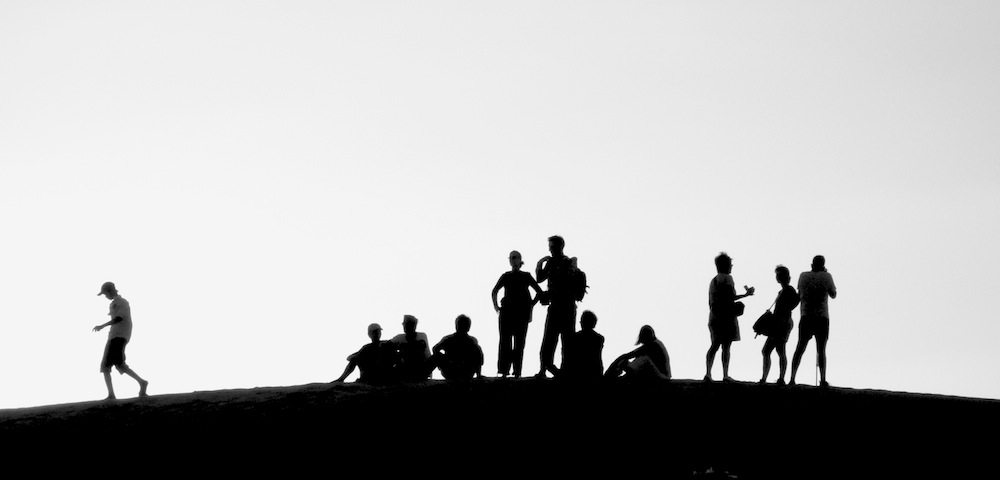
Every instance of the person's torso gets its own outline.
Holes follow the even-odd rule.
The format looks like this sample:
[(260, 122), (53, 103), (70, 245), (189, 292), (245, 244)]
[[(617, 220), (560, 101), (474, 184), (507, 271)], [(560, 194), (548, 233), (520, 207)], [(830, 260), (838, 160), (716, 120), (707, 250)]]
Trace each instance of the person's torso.
[(109, 331), (109, 338), (123, 338), (129, 341), (132, 330), (132, 321), (129, 303), (123, 297), (119, 296), (112, 300), (109, 309), (109, 316), (112, 320), (117, 317), (121, 317), (122, 321), (111, 325)]
[(503, 274), (501, 283), (504, 289), (504, 295), (501, 305), (515, 307), (527, 305), (531, 303), (531, 298), (529, 289), (531, 282), (531, 278), (529, 273), (522, 271), (510, 271)]
[(829, 292), (832, 285), (832, 278), (828, 272), (803, 272), (799, 277), (800, 314), (803, 316), (816, 316), (829, 317), (828, 304)]

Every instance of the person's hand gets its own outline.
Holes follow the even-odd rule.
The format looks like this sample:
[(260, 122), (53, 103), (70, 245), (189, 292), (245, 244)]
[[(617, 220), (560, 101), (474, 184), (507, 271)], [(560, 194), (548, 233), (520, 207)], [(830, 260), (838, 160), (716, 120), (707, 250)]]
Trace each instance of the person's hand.
[(498, 313), (500, 312), (500, 307), (496, 305), (494, 305), (495, 312)]
[(750, 287), (744, 286), (747, 295), (750, 296), (754, 295), (755, 289), (754, 287)]
[(552, 259), (551, 258), (550, 256), (545, 256), (538, 261), (537, 265), (540, 269), (544, 263)]
[(99, 326), (95, 326), (93, 329), (94, 332), (99, 332), (103, 327), (103, 325), (97, 325)]

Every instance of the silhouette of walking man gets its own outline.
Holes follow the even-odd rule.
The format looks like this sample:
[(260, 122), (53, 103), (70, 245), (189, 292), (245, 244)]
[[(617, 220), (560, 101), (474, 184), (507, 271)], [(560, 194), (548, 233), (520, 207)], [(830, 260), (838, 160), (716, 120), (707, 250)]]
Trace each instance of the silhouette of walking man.
[(108, 322), (94, 327), (93, 331), (98, 332), (104, 328), (110, 326), (109, 332), (100, 369), (104, 377), (108, 393), (107, 400), (112, 400), (116, 398), (114, 391), (110, 372), (112, 367), (116, 368), (120, 374), (127, 374), (138, 382), (140, 388), (139, 397), (147, 397), (147, 387), (149, 382), (143, 379), (126, 364), (125, 348), (131, 336), (132, 328), (132, 322), (129, 303), (120, 295), (112, 282), (105, 282), (97, 296), (103, 295), (111, 301), (108, 315), (112, 318)]
[[(513, 366), (513, 377), (521, 377), (524, 350), (528, 325), (531, 320), (533, 307), (543, 292), (529, 272), (520, 271), (523, 264), (521, 254), (517, 251), (511, 251), (509, 257), (511, 270), (502, 274), (492, 291), (493, 307), (498, 314), (500, 341), (499, 345), (498, 374), (503, 377), (507, 376)], [(502, 303), (498, 304), (497, 295), (501, 288), (505, 289)], [(528, 288), (533, 288), (537, 293), (533, 299)]]
[(534, 377), (545, 378), (547, 370), (554, 376), (560, 372), (553, 362), (557, 344), (561, 339), (564, 352), (566, 343), (575, 331), (576, 315), (576, 300), (572, 287), (572, 271), (573, 267), (571, 259), (564, 254), (565, 240), (557, 235), (549, 237), (548, 244), (550, 255), (539, 260), (536, 266), (536, 278), (539, 283), (547, 281), (547, 291), (542, 295), (543, 303), (548, 302), (548, 307), (540, 352), (540, 370)]
[(825, 257), (818, 255), (812, 260), (811, 271), (801, 273), (798, 282), (798, 288), (800, 299), (800, 317), (798, 342), (793, 357), (791, 375), (789, 384), (794, 386), (797, 371), (804, 351), (811, 337), (816, 337), (817, 362), (820, 372), (820, 386), (825, 387), (829, 386), (826, 379), (826, 347), (829, 336), (829, 323), (828, 298), (836, 298), (837, 294), (836, 288), (831, 274), (827, 272), (825, 265)]
[(729, 375), (730, 351), (731, 343), (739, 338), (737, 319), (739, 313), (736, 308), (736, 300), (753, 295), (754, 287), (745, 287), (746, 294), (737, 295), (735, 289), (735, 283), (731, 275), (732, 269), (732, 259), (723, 251), (715, 259), (717, 274), (711, 281), (709, 291), (709, 304), (710, 308), (709, 325), (711, 340), (711, 345), (706, 355), (706, 372), (704, 381), (712, 381), (711, 372), (716, 354), (721, 345), (722, 350), (723, 380), (727, 382), (734, 381)]

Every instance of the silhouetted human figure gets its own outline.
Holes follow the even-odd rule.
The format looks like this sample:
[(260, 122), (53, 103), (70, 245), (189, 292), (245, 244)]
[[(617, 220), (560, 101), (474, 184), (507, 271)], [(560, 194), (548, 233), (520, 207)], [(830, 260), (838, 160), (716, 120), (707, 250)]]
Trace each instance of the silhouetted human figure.
[(623, 375), (627, 377), (672, 379), (669, 356), (666, 348), (662, 342), (656, 338), (653, 328), (645, 324), (640, 330), (636, 344), (640, 346), (632, 351), (618, 357), (605, 372), (605, 376), (609, 378), (616, 378)]
[(343, 382), (356, 368), (360, 369), (360, 376), (358, 381), (369, 383), (385, 383), (393, 380), (397, 355), (394, 346), (388, 342), (381, 341), (382, 329), (378, 323), (373, 323), (368, 326), (368, 335), (371, 341), (356, 352), (347, 357), (348, 364), (342, 374), (334, 383)]
[(438, 368), (445, 380), (469, 380), (475, 377), (481, 377), (481, 371), (484, 360), (483, 353), (476, 339), (468, 334), (471, 328), (471, 319), (465, 315), (459, 315), (455, 321), (455, 333), (446, 336), (437, 344), (433, 348), (433, 354), (429, 363), (432, 368)]
[(746, 293), (742, 295), (737, 295), (735, 289), (735, 283), (731, 275), (732, 267), (732, 259), (723, 251), (715, 259), (717, 274), (711, 281), (709, 291), (709, 299), (710, 313), (708, 325), (711, 339), (711, 345), (706, 355), (706, 372), (704, 381), (712, 381), (711, 372), (716, 354), (721, 345), (722, 350), (723, 380), (728, 382), (733, 380), (729, 375), (730, 351), (731, 343), (739, 339), (736, 304), (737, 300), (754, 294), (754, 288), (744, 286)]
[(780, 265), (775, 268), (776, 281), (782, 286), (774, 304), (773, 321), (773, 328), (768, 334), (762, 350), (763, 360), (763, 370), (760, 383), (765, 383), (771, 366), (771, 353), (776, 350), (779, 358), (779, 378), (776, 383), (781, 386), (785, 384), (784, 378), (787, 366), (786, 345), (793, 326), (792, 311), (799, 303), (799, 296), (795, 289), (790, 284), (790, 273), (786, 267)]
[(398, 353), (397, 376), (401, 381), (413, 381), (428, 380), (432, 371), (427, 362), (431, 355), (429, 344), (426, 334), (416, 331), (418, 319), (411, 315), (404, 315), (403, 324), (404, 333), (397, 335), (391, 339), (391, 343), (395, 346)]
[(831, 274), (827, 272), (825, 265), (825, 258), (821, 255), (816, 255), (812, 262), (811, 271), (801, 273), (798, 282), (798, 288), (800, 299), (800, 316), (798, 342), (793, 357), (791, 375), (789, 384), (794, 386), (797, 371), (804, 351), (811, 337), (816, 337), (817, 362), (820, 372), (820, 386), (829, 387), (826, 378), (826, 347), (829, 336), (829, 319), (828, 298), (836, 298), (837, 294), (836, 288)]
[(116, 398), (114, 391), (110, 372), (112, 367), (116, 368), (120, 374), (127, 374), (138, 382), (140, 388), (138, 397), (146, 397), (149, 382), (143, 379), (126, 364), (125, 348), (131, 336), (132, 330), (132, 321), (129, 302), (120, 295), (112, 282), (105, 282), (102, 286), (98, 296), (102, 295), (111, 301), (108, 315), (112, 318), (108, 322), (94, 327), (93, 331), (98, 332), (106, 327), (110, 328), (100, 368), (105, 380), (108, 393), (107, 399), (112, 400)]
[(575, 332), (576, 312), (576, 298), (573, 291), (572, 279), (573, 267), (572, 260), (563, 253), (565, 242), (561, 236), (553, 236), (548, 239), (550, 255), (539, 260), (536, 266), (536, 278), (539, 283), (547, 281), (547, 290), (542, 296), (542, 303), (548, 305), (540, 353), (540, 371), (536, 374), (536, 378), (545, 378), (546, 370), (556, 376), (560, 370), (554, 365), (554, 357), (558, 342), (562, 341), (565, 350), (566, 341)]
[(605, 338), (595, 331), (597, 316), (589, 310), (585, 310), (580, 316), (581, 330), (573, 334), (564, 346), (565, 352), (564, 363), (560, 376), (580, 380), (600, 379), (604, 372), (602, 354)]
[[(531, 320), (533, 307), (543, 292), (529, 272), (520, 271), (523, 264), (519, 251), (511, 251), (509, 257), (511, 270), (501, 275), (492, 291), (492, 298), (494, 309), (498, 313), (499, 333), (500, 338), (499, 343), (498, 374), (503, 377), (508, 376), (513, 365), (513, 377), (521, 377), (524, 349), (528, 325)], [(502, 302), (498, 305), (497, 296), (501, 288), (505, 289)], [(535, 289), (537, 295), (532, 298), (529, 288)]]

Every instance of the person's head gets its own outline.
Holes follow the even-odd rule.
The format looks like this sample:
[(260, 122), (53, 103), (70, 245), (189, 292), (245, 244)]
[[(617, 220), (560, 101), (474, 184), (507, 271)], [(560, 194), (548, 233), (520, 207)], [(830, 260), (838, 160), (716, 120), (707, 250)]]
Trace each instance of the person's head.
[(723, 273), (727, 274), (731, 273), (732, 269), (732, 260), (730, 256), (725, 252), (720, 252), (720, 254), (715, 257), (715, 263), (718, 273)]
[(811, 268), (813, 272), (822, 272), (826, 271), (825, 264), (825, 257), (821, 255), (817, 255), (813, 258)]
[(561, 255), (564, 249), (565, 245), (564, 239), (561, 236), (555, 235), (548, 238), (548, 244), (550, 253), (554, 256)]
[(655, 333), (652, 327), (648, 325), (641, 326), (636, 344), (646, 344), (655, 341), (656, 339)]
[(380, 340), (381, 336), (382, 329), (379, 324), (373, 323), (368, 326), (368, 335), (373, 342), (377, 342)]
[(774, 269), (775, 273), (776, 281), (780, 284), (784, 286), (789, 284), (791, 279), (789, 269), (783, 265), (779, 265)]
[(593, 312), (589, 310), (585, 310), (580, 317), (580, 324), (582, 329), (588, 330), (592, 330), (596, 327), (597, 321), (597, 317)]
[(102, 284), (100, 291), (97, 295), (99, 296), (104, 295), (107, 299), (112, 299), (116, 297), (118, 293), (115, 286), (113, 282), (106, 282)]
[(416, 317), (412, 315), (404, 315), (402, 324), (404, 332), (408, 334), (416, 332), (417, 325), (418, 321)]
[(521, 255), (518, 251), (514, 250), (509, 253), (509, 261), (512, 268), (518, 271), (524, 263)]
[(471, 319), (467, 316), (462, 314), (455, 318), (455, 326), (456, 332), (461, 333), (468, 333), (471, 329)]

